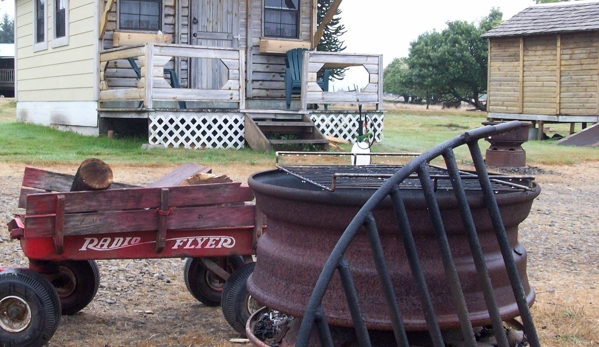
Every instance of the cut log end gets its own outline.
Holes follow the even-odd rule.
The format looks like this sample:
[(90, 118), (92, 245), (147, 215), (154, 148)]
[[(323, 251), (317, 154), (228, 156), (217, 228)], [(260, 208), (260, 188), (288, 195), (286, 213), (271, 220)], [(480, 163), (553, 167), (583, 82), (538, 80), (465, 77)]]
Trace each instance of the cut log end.
[(94, 158), (84, 160), (78, 169), (74, 179), (71, 191), (100, 190), (108, 189), (113, 181), (113, 173), (109, 165), (101, 160)]

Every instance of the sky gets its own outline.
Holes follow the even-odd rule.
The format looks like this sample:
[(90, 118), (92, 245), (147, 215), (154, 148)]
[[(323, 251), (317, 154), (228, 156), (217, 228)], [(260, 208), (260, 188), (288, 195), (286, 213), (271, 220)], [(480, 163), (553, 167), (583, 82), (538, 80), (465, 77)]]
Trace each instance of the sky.
[[(524, 9), (535, 4), (534, 0), (420, 0), (412, 1), (390, 0), (345, 0), (340, 4), (341, 14), (341, 21), (345, 26), (348, 32), (341, 37), (347, 47), (344, 52), (383, 54), (383, 65), (387, 65), (395, 58), (407, 57), (409, 53), (410, 43), (418, 38), (420, 34), (434, 30), (441, 31), (445, 28), (448, 21), (462, 20), (470, 22), (477, 21), (490, 13), (491, 8), (498, 7), (503, 14), (503, 20), (507, 20)], [(347, 71), (344, 81), (334, 81), (335, 89), (345, 89), (356, 84), (363, 88), (367, 78), (362, 68), (352, 68), (352, 71)]]
[[(385, 66), (395, 58), (406, 57), (409, 52), (410, 42), (415, 41), (420, 34), (433, 30), (442, 31), (446, 26), (446, 21), (463, 20), (470, 22), (476, 21), (489, 14), (492, 7), (497, 7), (502, 11), (504, 20), (508, 19), (525, 8), (536, 3), (532, 0), (420, 0), (412, 1), (390, 0), (344, 0), (340, 5), (342, 22), (347, 29), (347, 33), (341, 37), (347, 47), (345, 52), (383, 54), (383, 61)], [(363, 69), (359, 68), (355, 72), (349, 70), (344, 81), (334, 83), (336, 89), (344, 89), (355, 84), (364, 87), (367, 78)], [(5, 11), (13, 18), (15, 0), (1, 0), (0, 5), (0, 17)]]

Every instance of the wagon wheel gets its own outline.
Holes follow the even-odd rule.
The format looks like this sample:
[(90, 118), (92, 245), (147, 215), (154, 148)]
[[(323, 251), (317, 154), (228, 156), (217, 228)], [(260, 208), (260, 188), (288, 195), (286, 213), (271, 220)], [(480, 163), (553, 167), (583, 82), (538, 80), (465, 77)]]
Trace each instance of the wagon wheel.
[(96, 262), (92, 260), (82, 261), (75, 261), (68, 260), (59, 262), (59, 272), (58, 276), (52, 279), (52, 283), (60, 299), (62, 307), (62, 314), (67, 315), (72, 315), (78, 312), (89, 304), (93, 299), (97, 292), (100, 283), (99, 270)]
[[(221, 295), (225, 284), (225, 280), (207, 268), (200, 258), (188, 258), (185, 265), (184, 272), (185, 283), (189, 292), (199, 301), (208, 306), (218, 306), (221, 301)], [(209, 258), (209, 260), (217, 264), (228, 273), (231, 274), (237, 269), (244, 265), (244, 261), (242, 257), (238, 256), (228, 256), (230, 257)]]
[(244, 336), (246, 323), (252, 314), (262, 307), (249, 293), (246, 287), (247, 280), (254, 270), (255, 263), (248, 263), (235, 271), (228, 279), (223, 290), (221, 305), (224, 317), (231, 327)]
[(60, 322), (60, 301), (57, 294), (48, 280), (41, 275), (28, 269), (9, 269), (0, 273), (0, 345), (17, 347), (22, 346), (35, 347), (45, 345), (51, 338), (55, 332)]

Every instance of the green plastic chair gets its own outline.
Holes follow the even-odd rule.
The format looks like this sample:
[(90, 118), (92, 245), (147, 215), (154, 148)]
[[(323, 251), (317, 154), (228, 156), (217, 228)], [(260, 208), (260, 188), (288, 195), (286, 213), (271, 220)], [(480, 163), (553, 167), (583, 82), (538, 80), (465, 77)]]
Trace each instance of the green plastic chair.
[[(181, 88), (181, 86), (179, 82), (179, 79), (175, 71), (170, 69), (164, 69), (164, 73), (169, 75), (171, 83), (172, 88)], [(137, 78), (141, 78), (141, 71), (134, 58), (130, 57), (132, 58), (126, 58), (137, 76)], [(186, 102), (184, 101), (178, 101), (179, 108), (182, 109), (186, 109)], [(143, 104), (143, 103), (142, 101), (139, 106), (140, 108)]]
[[(300, 94), (302, 82), (301, 79), (302, 74), (303, 52), (307, 50), (303, 48), (298, 48), (287, 51), (285, 61), (286, 65), (285, 70), (285, 82), (286, 104), (286, 108), (290, 110), (291, 98), (292, 94)], [(317, 83), (323, 91), (328, 91), (330, 73), (329, 69), (324, 70), (323, 78), (318, 80)], [(325, 109), (327, 109), (327, 105), (325, 103)]]

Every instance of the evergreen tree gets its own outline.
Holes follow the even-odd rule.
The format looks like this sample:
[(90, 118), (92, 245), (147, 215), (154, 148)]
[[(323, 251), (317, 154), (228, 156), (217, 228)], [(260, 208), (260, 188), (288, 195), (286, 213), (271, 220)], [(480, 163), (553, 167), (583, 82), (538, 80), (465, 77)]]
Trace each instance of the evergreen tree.
[[(317, 51), (339, 52), (345, 50), (344, 42), (339, 39), (346, 31), (345, 26), (340, 23), (341, 19), (340, 15), (342, 10), (338, 9), (332, 19), (325, 28), (322, 37), (317, 46)], [(320, 25), (334, 0), (318, 0), (317, 17), (317, 24)], [(344, 76), (345, 69), (334, 69), (330, 72), (333, 79), (342, 80)]]
[(0, 24), (0, 43), (14, 43), (14, 22), (13, 20), (9, 18), (8, 14), (5, 13)]

